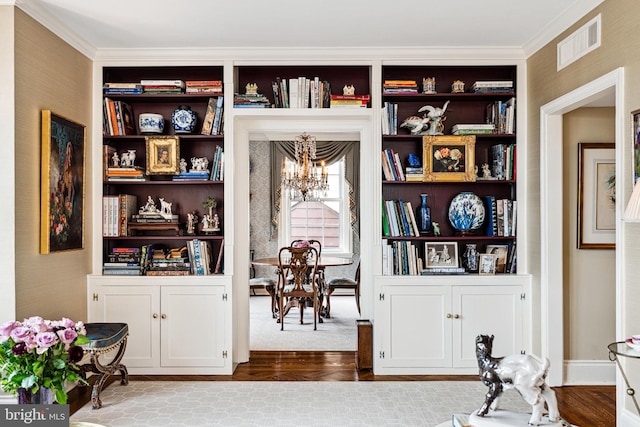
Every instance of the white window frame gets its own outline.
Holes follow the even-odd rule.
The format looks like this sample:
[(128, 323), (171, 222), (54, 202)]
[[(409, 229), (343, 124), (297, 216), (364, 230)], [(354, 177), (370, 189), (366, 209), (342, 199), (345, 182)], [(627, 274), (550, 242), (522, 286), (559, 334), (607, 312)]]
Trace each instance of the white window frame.
[[(338, 174), (343, 178), (339, 180), (339, 187), (341, 207), (340, 211), (339, 222), (340, 247), (338, 250), (323, 247), (322, 252), (326, 255), (341, 257), (349, 257), (353, 256), (353, 240), (350, 219), (351, 214), (350, 209), (349, 197), (346, 180), (344, 176), (345, 165), (346, 159), (343, 157), (339, 162), (340, 169)], [(291, 224), (290, 196), (288, 191), (282, 191), (280, 209), (278, 233), (278, 245), (281, 247), (289, 245), (292, 240), (290, 231)], [(326, 198), (332, 201), (337, 200), (334, 198)]]

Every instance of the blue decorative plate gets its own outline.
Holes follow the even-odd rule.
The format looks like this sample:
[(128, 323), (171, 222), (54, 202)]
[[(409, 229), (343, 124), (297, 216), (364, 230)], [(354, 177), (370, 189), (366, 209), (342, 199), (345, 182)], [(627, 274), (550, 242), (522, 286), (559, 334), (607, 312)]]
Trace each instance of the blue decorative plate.
[(483, 224), (485, 216), (485, 211), (484, 206), (480, 197), (471, 192), (462, 192), (454, 197), (449, 207), (448, 216), (450, 222), (455, 229), (460, 232), (472, 232), (479, 229)]

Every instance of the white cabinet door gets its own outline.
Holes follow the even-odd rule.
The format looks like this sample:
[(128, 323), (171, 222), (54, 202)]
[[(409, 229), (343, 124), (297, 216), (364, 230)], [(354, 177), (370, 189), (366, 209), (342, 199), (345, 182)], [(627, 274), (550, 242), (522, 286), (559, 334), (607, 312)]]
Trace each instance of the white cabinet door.
[(182, 285), (178, 286), (161, 286), (161, 366), (166, 367), (219, 367), (224, 366), (225, 360), (224, 352), (225, 323), (224, 286), (195, 286)]
[(378, 323), (382, 329), (382, 345), (378, 348), (380, 353), (374, 356), (380, 357), (380, 366), (390, 368), (425, 367), (423, 368), (448, 366), (451, 362), (451, 320), (446, 316), (450, 314), (451, 300), (449, 286), (419, 286), (387, 285), (382, 287), (382, 294), (379, 302), (382, 306), (380, 311), (381, 317)]
[(160, 335), (160, 294), (159, 287), (150, 285), (111, 286), (107, 285), (90, 286), (89, 311), (90, 315), (89, 322), (123, 322), (128, 324), (129, 332), (126, 350), (123, 361), (126, 366), (131, 368), (160, 366), (160, 349), (158, 340)]
[(493, 355), (498, 357), (513, 354), (519, 354), (523, 348), (523, 302), (520, 297), (523, 291), (522, 286), (452, 286), (452, 310), (454, 314), (453, 329), (453, 367), (477, 367), (477, 361), (475, 351), (475, 337), (480, 334), (495, 336), (493, 343)]

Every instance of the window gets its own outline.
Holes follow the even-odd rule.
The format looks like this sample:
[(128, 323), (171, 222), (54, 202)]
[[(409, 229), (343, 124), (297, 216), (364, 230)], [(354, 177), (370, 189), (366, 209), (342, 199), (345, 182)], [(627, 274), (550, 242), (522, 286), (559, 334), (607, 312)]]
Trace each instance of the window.
[[(350, 256), (352, 251), (352, 245), (348, 191), (344, 175), (345, 161), (344, 157), (338, 161), (327, 166), (329, 190), (325, 194), (321, 194), (317, 200), (308, 201), (292, 200), (288, 192), (284, 192), (281, 211), (280, 246), (286, 246), (294, 239), (315, 239), (321, 241), (323, 253)], [(287, 164), (291, 161), (287, 159)]]

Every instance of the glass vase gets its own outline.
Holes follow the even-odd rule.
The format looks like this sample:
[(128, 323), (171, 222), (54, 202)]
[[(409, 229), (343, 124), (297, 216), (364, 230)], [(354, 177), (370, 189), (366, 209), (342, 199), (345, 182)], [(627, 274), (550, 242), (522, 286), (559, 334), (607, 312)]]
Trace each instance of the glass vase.
[(417, 214), (418, 225), (420, 234), (429, 234), (431, 227), (431, 218), (430, 209), (427, 205), (427, 194), (421, 194), (421, 203), (418, 209)]
[(463, 259), (464, 267), (470, 272), (478, 272), (478, 267), (479, 255), (476, 248), (476, 244), (466, 244), (466, 249), (463, 255)]
[(54, 395), (53, 391), (49, 388), (44, 387), (40, 386), (36, 392), (32, 393), (30, 389), (20, 388), (18, 390), (18, 404), (52, 404), (54, 400)]

